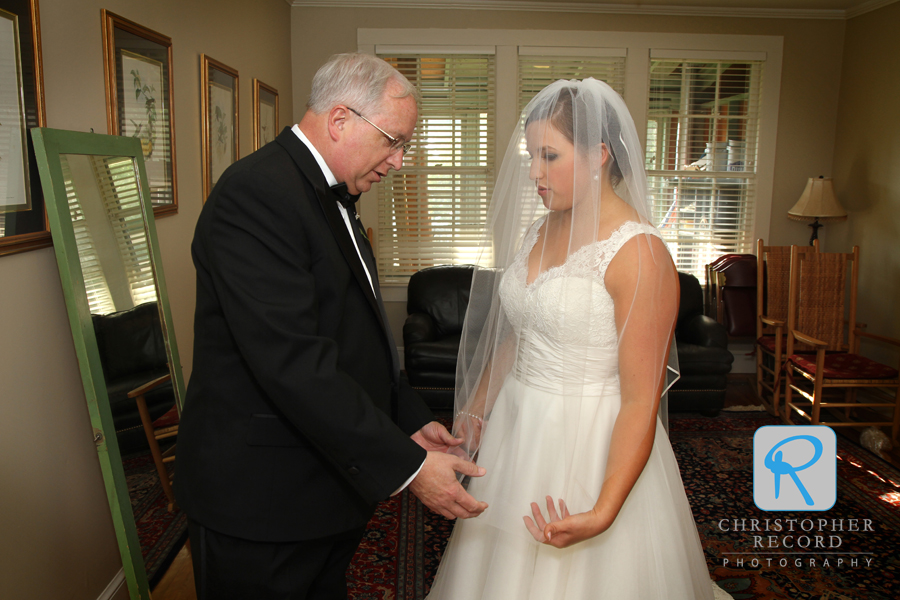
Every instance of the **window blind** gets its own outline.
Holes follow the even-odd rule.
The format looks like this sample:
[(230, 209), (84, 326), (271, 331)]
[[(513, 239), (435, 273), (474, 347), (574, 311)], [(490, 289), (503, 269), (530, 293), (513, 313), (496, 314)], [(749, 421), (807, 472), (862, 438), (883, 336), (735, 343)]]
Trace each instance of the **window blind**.
[[(560, 79), (582, 79), (590, 77), (606, 82), (621, 95), (624, 93), (625, 77), (625, 51), (612, 50), (599, 52), (591, 49), (565, 49), (569, 54), (537, 48), (520, 48), (519, 65), (519, 108), (520, 112), (535, 95), (549, 84)], [(529, 53), (541, 50), (540, 54)]]
[[(111, 230), (111, 239), (104, 226), (97, 223), (102, 217), (86, 218), (67, 157), (61, 156), (62, 172), (89, 306), (92, 314), (106, 314), (148, 302), (155, 302), (157, 298), (149, 245), (144, 224), (136, 173), (132, 157), (87, 156), (102, 206), (100, 213), (105, 216)], [(123, 268), (128, 288), (126, 297), (132, 301), (126, 306), (118, 306), (109, 286), (110, 279), (105, 271), (94, 233), (107, 240), (108, 246), (115, 242), (117, 260), (105, 266), (116, 270)], [(119, 294), (119, 304), (126, 303)], [(92, 227), (99, 227), (100, 231), (92, 231)]]
[(76, 192), (67, 155), (60, 155), (61, 165), (69, 209), (89, 307), (92, 314), (107, 314), (115, 311), (115, 306), (107, 284), (92, 235)]
[(157, 295), (150, 250), (143, 217), (138, 181), (138, 175), (131, 157), (123, 157), (92, 156), (92, 163), (109, 222), (113, 228), (119, 252), (124, 265), (130, 293), (135, 306), (148, 302), (156, 302)]
[(380, 281), (384, 283), (406, 283), (414, 272), (432, 265), (473, 263), (481, 256), (483, 227), (494, 182), (495, 129), (494, 56), (470, 54), (418, 54), (414, 55), (380, 55), (413, 83), (421, 95), (419, 121), (413, 137), (411, 151), (405, 156), (403, 170), (390, 174), (378, 187), (378, 232), (376, 248)]
[(760, 78), (764, 62), (760, 60), (685, 60), (667, 58), (651, 60), (645, 162), (653, 217), (670, 247), (679, 270), (690, 272), (702, 279), (704, 265), (724, 253), (745, 253), (751, 251), (757, 191), (756, 172), (759, 135)]

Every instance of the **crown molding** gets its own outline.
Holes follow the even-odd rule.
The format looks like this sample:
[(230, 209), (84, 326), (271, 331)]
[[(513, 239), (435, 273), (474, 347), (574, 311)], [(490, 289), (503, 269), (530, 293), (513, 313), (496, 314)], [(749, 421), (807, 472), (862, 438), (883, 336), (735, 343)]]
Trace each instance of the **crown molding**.
[(853, 18), (897, 2), (899, 0), (870, 0), (858, 6), (849, 8), (845, 11), (847, 19)]
[(358, 8), (443, 9), (554, 12), (601, 14), (628, 14), (633, 15), (750, 18), (814, 19), (844, 20), (898, 1), (894, 0), (873, 0), (852, 9), (801, 9), (714, 7), (615, 4), (588, 2), (553, 2), (537, 0), (329, 0), (286, 0), (293, 7)]

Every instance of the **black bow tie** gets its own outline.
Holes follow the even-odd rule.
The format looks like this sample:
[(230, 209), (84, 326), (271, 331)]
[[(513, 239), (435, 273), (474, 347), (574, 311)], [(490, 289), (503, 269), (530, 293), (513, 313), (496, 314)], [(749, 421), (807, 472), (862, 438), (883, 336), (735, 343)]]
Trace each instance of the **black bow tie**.
[(346, 183), (340, 183), (330, 188), (331, 193), (335, 195), (337, 199), (345, 208), (349, 209), (355, 205), (355, 203), (359, 200), (360, 196), (359, 194), (351, 195), (348, 190)]

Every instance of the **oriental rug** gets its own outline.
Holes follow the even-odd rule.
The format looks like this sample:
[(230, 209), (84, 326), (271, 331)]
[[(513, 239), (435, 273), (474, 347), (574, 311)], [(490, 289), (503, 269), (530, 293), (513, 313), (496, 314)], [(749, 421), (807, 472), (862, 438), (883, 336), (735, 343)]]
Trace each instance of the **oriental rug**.
[(753, 501), (752, 468), (753, 433), (761, 426), (782, 424), (767, 414), (724, 412), (712, 419), (696, 415), (671, 415), (670, 435), (713, 579), (737, 600), (807, 599), (812, 600), (894, 600), (900, 596), (900, 472), (891, 465), (838, 434), (837, 439), (837, 501), (830, 510), (817, 512), (779, 512), (758, 510)]
[[(737, 600), (893, 600), (900, 597), (900, 474), (897, 469), (838, 435), (838, 499), (832, 510), (821, 512), (763, 512), (754, 505), (752, 489), (752, 437), (758, 427), (780, 423), (765, 413), (725, 412), (714, 418), (687, 413), (670, 415), (670, 435), (698, 528), (712, 578)], [(420, 600), (428, 592), (453, 524), (428, 510), (406, 492), (380, 504), (368, 527), (365, 538), (348, 571), (349, 597), (358, 600)], [(800, 537), (818, 535), (818, 518), (829, 521), (824, 536), (835, 535), (840, 538), (840, 547), (827, 550), (846, 554), (813, 554), (824, 550), (796, 547)], [(772, 529), (777, 518), (785, 531), (751, 532), (752, 518), (762, 525), (768, 517)], [(777, 548), (756, 549), (753, 535), (773, 536)], [(791, 519), (796, 530), (790, 542), (786, 538)], [(803, 531), (811, 519), (816, 531)], [(830, 531), (831, 525), (840, 525), (841, 531)], [(871, 530), (862, 531), (867, 521)]]
[(369, 522), (365, 536), (347, 572), (349, 597), (354, 600), (416, 600), (424, 598), (436, 573), (438, 563), (446, 545), (454, 523), (431, 511), (422, 505), (415, 496), (406, 491), (402, 493), (380, 504), (375, 515)]
[[(177, 508), (172, 512), (168, 512), (168, 503), (159, 481), (159, 477), (149, 450), (124, 456), (123, 463), (134, 516), (150, 588), (154, 587), (187, 539), (187, 519), (185, 514)], [(173, 464), (169, 462), (168, 466), (171, 475), (174, 468)]]

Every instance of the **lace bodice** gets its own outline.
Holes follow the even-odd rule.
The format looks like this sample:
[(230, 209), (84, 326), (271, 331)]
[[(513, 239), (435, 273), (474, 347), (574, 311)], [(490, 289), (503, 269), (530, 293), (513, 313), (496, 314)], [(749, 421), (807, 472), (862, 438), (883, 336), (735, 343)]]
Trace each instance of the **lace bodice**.
[(537, 241), (543, 219), (535, 223), (524, 239), (522, 246), (501, 282), (500, 295), (505, 312), (515, 332), (520, 335), (531, 330), (549, 342), (562, 346), (569, 345), (615, 349), (617, 341), (613, 301), (606, 288), (604, 279), (608, 266), (620, 248), (636, 234), (649, 234), (661, 237), (658, 231), (652, 226), (627, 220), (607, 238), (585, 246), (570, 255), (565, 263), (544, 271), (531, 284), (527, 284), (527, 257)]

